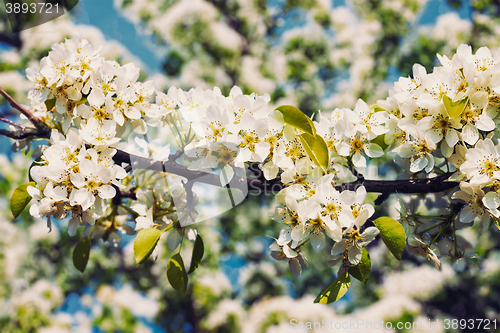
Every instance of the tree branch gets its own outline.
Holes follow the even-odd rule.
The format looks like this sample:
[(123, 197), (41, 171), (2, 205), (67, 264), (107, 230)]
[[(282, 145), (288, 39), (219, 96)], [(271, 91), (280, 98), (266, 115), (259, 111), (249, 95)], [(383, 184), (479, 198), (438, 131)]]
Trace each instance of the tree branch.
[(449, 181), (445, 181), (455, 172), (448, 172), (436, 177), (424, 179), (414, 179), (392, 180), (388, 181), (384, 180), (369, 180), (361, 178), (356, 181), (336, 186), (336, 189), (340, 191), (347, 190), (355, 190), (360, 186), (364, 186), (367, 192), (377, 193), (381, 193), (380, 197), (376, 199), (375, 204), (380, 204), (392, 194), (399, 193), (409, 194), (424, 193), (436, 193), (451, 189), (459, 185), (459, 182)]
[(0, 121), (1, 121), (16, 127), (20, 129), (25, 129), (25, 127), (21, 126), (21, 125), (14, 122), (2, 116), (0, 116)]
[[(377, 205), (382, 203), (389, 195), (397, 193), (413, 194), (418, 193), (432, 193), (441, 192), (456, 187), (460, 183), (446, 181), (454, 172), (449, 172), (433, 178), (396, 180), (387, 181), (383, 180), (366, 180), (361, 174), (354, 172), (358, 179), (353, 182), (341, 184), (335, 187), (338, 191), (355, 190), (361, 186), (365, 187), (367, 192), (382, 193), (375, 202)], [(119, 166), (123, 163), (130, 164), (125, 168), (128, 173), (134, 169), (144, 169), (175, 174), (186, 178), (189, 184), (199, 182), (215, 186), (222, 187), (220, 177), (215, 174), (189, 169), (175, 161), (184, 153), (180, 151), (174, 154), (170, 154), (167, 161), (159, 161), (127, 153), (122, 150), (117, 149), (113, 159)], [(253, 164), (249, 170), (253, 177), (242, 178), (235, 175), (226, 187), (239, 189), (245, 192), (255, 190), (277, 192), (285, 187), (280, 179), (266, 180), (257, 165)], [(38, 136), (50, 138), (50, 128), (17, 102), (0, 87), (0, 93), (9, 101), (10, 105), (25, 115), (36, 128), (36, 130), (15, 124), (13, 125), (21, 129), (17, 132), (0, 129), (0, 134), (19, 140), (31, 136)], [(120, 192), (120, 198), (128, 198), (135, 199), (135, 190)], [(11, 122), (0, 116), (0, 121)]]
[(18, 131), (11, 131), (3, 129), (0, 129), (0, 135), (3, 135), (16, 140), (21, 140), (29, 137), (36, 136), (37, 136), (38, 132), (37, 130), (31, 129), (27, 128), (29, 129), (22, 129)]
[[(360, 176), (356, 181), (339, 185), (335, 187), (338, 191), (350, 190), (354, 191), (361, 186), (365, 187), (367, 192), (377, 193), (381, 193), (381, 200), (375, 204), (381, 204), (389, 195), (397, 193), (413, 194), (418, 193), (432, 193), (441, 192), (458, 186), (459, 182), (446, 181), (454, 172), (448, 172), (444, 174), (436, 177), (424, 179), (384, 180), (368, 180)], [(119, 164), (124, 163), (129, 163), (132, 169), (146, 169), (175, 174), (187, 178), (189, 182), (199, 182), (220, 187), (222, 187), (219, 176), (215, 174), (192, 170), (175, 162), (180, 154), (170, 155), (168, 161), (158, 161), (135, 155), (130, 154), (117, 149), (117, 153), (113, 157), (114, 161)], [(245, 179), (240, 177), (234, 176), (229, 185), (230, 188), (237, 188), (243, 190), (253, 190), (277, 192), (285, 187), (279, 178), (267, 181), (262, 174), (258, 175), (254, 165), (250, 170), (256, 178), (251, 178)]]
[(0, 93), (9, 103), (13, 108), (19, 111), (34, 125), (37, 130), (33, 135), (37, 135), (46, 138), (50, 138), (50, 134), (51, 130), (49, 126), (48, 126), (42, 121), (40, 119), (33, 115), (33, 113), (25, 108), (19, 103), (12, 98), (4, 89), (0, 87)]

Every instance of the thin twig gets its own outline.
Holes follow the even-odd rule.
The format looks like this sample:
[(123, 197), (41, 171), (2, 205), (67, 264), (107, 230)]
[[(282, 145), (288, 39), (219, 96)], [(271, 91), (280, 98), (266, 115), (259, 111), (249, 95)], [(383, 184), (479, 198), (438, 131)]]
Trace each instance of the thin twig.
[(16, 132), (3, 129), (0, 129), (0, 135), (3, 135), (16, 140), (21, 140), (30, 137), (35, 136), (39, 132), (32, 130), (34, 129), (27, 129), (21, 130)]
[(38, 131), (38, 135), (43, 137), (50, 138), (50, 129), (45, 123), (35, 116), (34, 117), (33, 113), (25, 108), (19, 103), (12, 98), (4, 89), (0, 87), (0, 93), (9, 103), (12, 107), (20, 112), (36, 127)]
[(18, 124), (4, 117), (0, 116), (0, 121), (1, 121), (14, 126), (21, 129), (22, 130), (24, 130), (25, 127), (20, 125), (21, 124)]

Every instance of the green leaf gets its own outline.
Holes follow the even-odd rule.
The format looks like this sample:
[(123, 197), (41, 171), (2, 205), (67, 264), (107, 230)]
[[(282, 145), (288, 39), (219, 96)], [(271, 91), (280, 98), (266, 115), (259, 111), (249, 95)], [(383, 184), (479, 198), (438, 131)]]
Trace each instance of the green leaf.
[(178, 252), (171, 258), (167, 264), (167, 277), (169, 281), (173, 288), (182, 293), (185, 293), (187, 288), (188, 277), (184, 267), (184, 264), (182, 258)]
[(382, 135), (378, 135), (375, 139), (371, 140), (371, 142), (376, 144), (384, 151), (388, 146), (385, 142), (385, 134), (380, 134)]
[(155, 228), (149, 228), (145, 229), (141, 229), (138, 233), (135, 239), (134, 244), (134, 254), (136, 263), (140, 264), (147, 260), (153, 251), (156, 246), (163, 231), (161, 231)]
[(443, 102), (447, 112), (450, 118), (454, 118), (462, 114), (462, 113), (465, 109), (467, 106), (469, 101), (469, 97), (468, 96), (462, 99), (463, 100), (455, 101), (455, 102), (447, 96), (443, 94)]
[(81, 240), (80, 241), (76, 246), (73, 252), (73, 263), (75, 267), (76, 268), (83, 273), (87, 265), (89, 258), (91, 244), (90, 237), (89, 235)]
[(318, 134), (314, 137), (308, 133), (304, 133), (299, 136), (301, 142), (305, 149), (308, 155), (314, 162), (318, 166), (326, 173), (329, 167), (329, 151), (327, 146), (323, 138)]
[(56, 103), (56, 99), (54, 97), (53, 99), (47, 100), (45, 102), (46, 108), (47, 106), (47, 111), (49, 111), (54, 107)]
[(193, 249), (191, 262), (190, 264), (190, 268), (188, 272), (188, 274), (193, 272), (199, 267), (203, 257), (204, 253), (204, 245), (201, 236), (198, 234), (195, 240)]
[(279, 107), (275, 109), (279, 111), (283, 114), (284, 122), (309, 134), (314, 137), (316, 134), (316, 130), (314, 125), (310, 118), (305, 115), (302, 111), (295, 107), (290, 105), (284, 105)]
[(314, 301), (314, 303), (328, 304), (334, 302), (343, 297), (349, 288), (350, 284), (350, 277), (347, 271), (344, 274), (323, 288), (323, 289)]
[(329, 169), (329, 150), (327, 145), (323, 138), (318, 134), (316, 134), (315, 139), (316, 139), (314, 143), (313, 151), (318, 161), (320, 166), (322, 167), (325, 172)]
[(389, 217), (379, 217), (373, 222), (376, 228), (380, 231), (380, 235), (382, 239), (388, 248), (395, 257), (400, 260), (406, 244), (406, 238), (404, 229), (400, 223), (393, 219)]
[(498, 218), (494, 217), (493, 218), (495, 223), (499, 231), (500, 231), (500, 220)]
[(348, 271), (353, 277), (357, 279), (363, 283), (366, 283), (370, 275), (371, 269), (371, 260), (368, 252), (364, 247), (361, 260), (359, 264), (355, 266), (349, 267)]
[(27, 188), (29, 186), (34, 186), (37, 184), (34, 182), (28, 182), (17, 187), (14, 191), (11, 198), (10, 205), (11, 211), (14, 217), (17, 218), (32, 199), (31, 195), (28, 193)]

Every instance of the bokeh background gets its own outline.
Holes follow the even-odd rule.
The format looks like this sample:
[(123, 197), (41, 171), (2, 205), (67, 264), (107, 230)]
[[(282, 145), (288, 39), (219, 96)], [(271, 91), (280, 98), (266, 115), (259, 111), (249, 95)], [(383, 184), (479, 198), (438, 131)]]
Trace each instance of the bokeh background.
[[(14, 221), (9, 209), (9, 198), (15, 188), (28, 180), (27, 170), (33, 159), (27, 154), (10, 152), (10, 140), (2, 137), (0, 160), (0, 332), (290, 332), (292, 318), (298, 322), (363, 320), (374, 322), (422, 322), (425, 329), (404, 329), (400, 332), (446, 332), (442, 324), (445, 319), (494, 319), (500, 333), (500, 236), (496, 227), (473, 226), (461, 232), (476, 248), (458, 261), (444, 261), (441, 271), (414, 257), (406, 255), (400, 263), (376, 241), (368, 248), (372, 259), (372, 274), (366, 285), (353, 281), (346, 297), (331, 305), (313, 304), (313, 300), (325, 284), (334, 279), (336, 270), (325, 264), (326, 253), (306, 252), (309, 267), (297, 279), (293, 278), (286, 263), (273, 261), (267, 247), (279, 233), (280, 225), (270, 219), (274, 201), (271, 195), (251, 196), (242, 204), (219, 217), (197, 225), (205, 244), (205, 257), (200, 268), (191, 276), (187, 295), (182, 295), (171, 288), (166, 280), (166, 264), (170, 255), (164, 240), (157, 260), (136, 266), (133, 256), (133, 239), (124, 235), (119, 248), (102, 241), (93, 243), (89, 264), (83, 275), (72, 266), (72, 249), (83, 235), (68, 237), (66, 220), (61, 221), (49, 234), (45, 220), (32, 219), (26, 211)], [(413, 63), (420, 63), (430, 71), (437, 63), (436, 53), (452, 56), (459, 44), (466, 43), (473, 47), (488, 46), (494, 53), (500, 45), (500, 6), (495, 0), (266, 0), (81, 0), (71, 12), (45, 24), (12, 34), (6, 15), (4, 3), (0, 1), (0, 85), (19, 101), (25, 103), (31, 84), (25, 77), (25, 67), (39, 67), (39, 60), (47, 54), (52, 44), (74, 36), (87, 39), (93, 44), (104, 44), (104, 56), (124, 64), (132, 61), (142, 68), (140, 80), (154, 80), (157, 89), (165, 91), (172, 85), (186, 89), (199, 86), (207, 89), (218, 85), (226, 95), (234, 84), (248, 93), (270, 94), (273, 105), (293, 104), (309, 114), (321, 112), (325, 114), (337, 107), (353, 108), (357, 99), (362, 98), (370, 104), (386, 97), (394, 82), (401, 76), (410, 76)], [(394, 195), (377, 209), (377, 216), (387, 214), (397, 218)], [(375, 165), (374, 177), (395, 178), (396, 170), (389, 166)], [(0, 109), (14, 121), (17, 117), (0, 98)], [(440, 323), (435, 329), (427, 329), (429, 320)], [(345, 332), (370, 332), (346, 328)], [(317, 329), (338, 332), (343, 330)]]

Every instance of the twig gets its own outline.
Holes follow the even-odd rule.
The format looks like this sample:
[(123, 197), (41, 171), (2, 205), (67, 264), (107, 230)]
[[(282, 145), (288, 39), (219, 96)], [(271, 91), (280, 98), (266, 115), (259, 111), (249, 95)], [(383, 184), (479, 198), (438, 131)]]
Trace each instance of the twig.
[(4, 122), (8, 124), (12, 125), (21, 129), (24, 130), (25, 127), (21, 126), (21, 125), (14, 122), (4, 117), (0, 116), (0, 121)]
[(25, 108), (11, 97), (4, 89), (0, 87), (0, 93), (9, 103), (13, 108), (21, 112), (35, 127), (38, 131), (34, 134), (46, 138), (50, 138), (50, 134), (51, 130), (45, 123), (35, 116), (34, 117), (33, 113)]
[(439, 176), (425, 179), (409, 179), (385, 181), (386, 180), (369, 180), (365, 179), (343, 184), (335, 187), (338, 191), (347, 190), (355, 190), (360, 186), (364, 186), (367, 192), (377, 193), (381, 193), (383, 198), (391, 194), (400, 193), (410, 194), (421, 193), (436, 193), (451, 189), (459, 185), (459, 182), (445, 181), (455, 172), (448, 172)]
[[(440, 192), (451, 189), (459, 185), (459, 182), (450, 182), (446, 181), (454, 172), (448, 172), (444, 174), (436, 177), (424, 179), (384, 180), (368, 180), (360, 176), (356, 181), (339, 185), (335, 187), (338, 191), (351, 190), (355, 190), (361, 186), (365, 187), (367, 192), (378, 193), (382, 194), (381, 198), (376, 200), (378, 205), (391, 194), (400, 193), (412, 194), (417, 193), (433, 193)], [(113, 157), (116, 163), (129, 163), (132, 169), (146, 169), (175, 174), (185, 177), (191, 182), (199, 182), (221, 187), (220, 177), (218, 175), (189, 169), (179, 164), (175, 163), (176, 155), (170, 155), (168, 161), (158, 161), (131, 154), (118, 150)], [(284, 186), (279, 179), (267, 180), (263, 177), (245, 179), (240, 177), (234, 176), (229, 185), (230, 188), (236, 188), (244, 190), (270, 190), (274, 192), (281, 190)]]
[(38, 131), (34, 131), (33, 129), (24, 129), (16, 132), (3, 129), (0, 129), (0, 135), (3, 135), (16, 140), (20, 140), (33, 136), (37, 136)]

